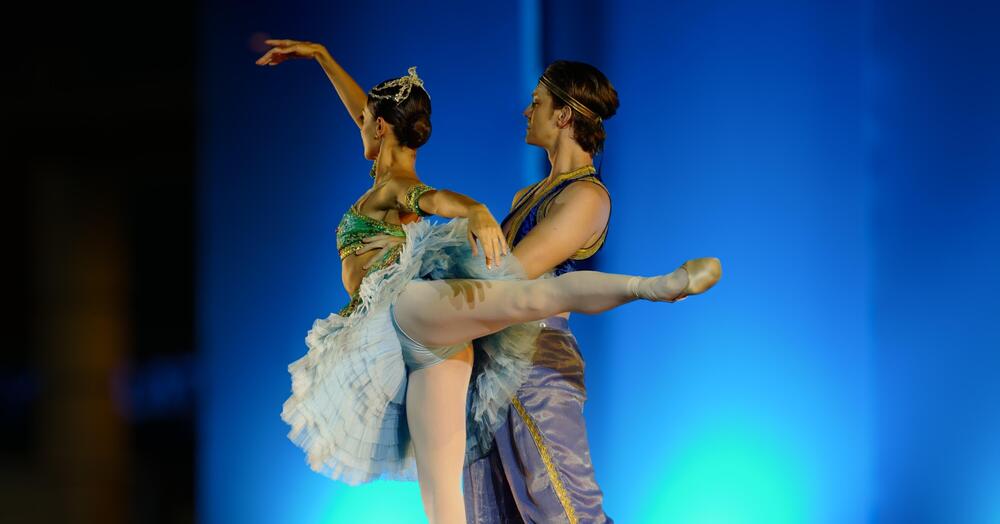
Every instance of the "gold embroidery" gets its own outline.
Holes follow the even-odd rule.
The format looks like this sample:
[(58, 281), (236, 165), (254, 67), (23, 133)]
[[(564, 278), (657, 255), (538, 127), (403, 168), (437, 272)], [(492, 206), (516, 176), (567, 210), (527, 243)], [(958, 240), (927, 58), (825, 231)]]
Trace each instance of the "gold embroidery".
[(351, 244), (339, 249), (339, 255), (341, 260), (345, 259), (346, 257), (354, 254), (358, 251), (364, 247), (364, 243), (359, 243)]
[(416, 184), (409, 187), (409, 188), (406, 192), (404, 209), (409, 212), (423, 216), (429, 215), (419, 207), (419, 200), (424, 194), (431, 191), (435, 191), (435, 189), (424, 184)]
[[(399, 261), (402, 250), (402, 245), (397, 245), (389, 248), (383, 255), (381, 260), (375, 263), (365, 272), (365, 278), (372, 273), (383, 269)], [(351, 295), (350, 302), (339, 311), (338, 315), (342, 317), (347, 317), (351, 315), (362, 301), (360, 294), (360, 287)]]
[(558, 175), (551, 183), (546, 183), (548, 179), (543, 179), (531, 187), (519, 200), (515, 205), (509, 216), (505, 221), (509, 226), (506, 236), (508, 245), (514, 246), (514, 239), (531, 210), (542, 200), (547, 197), (550, 189), (562, 182), (571, 178), (584, 178), (592, 176), (597, 171), (591, 164), (572, 171)]
[[(570, 257), (570, 260), (584, 260), (591, 257), (603, 246), (608, 230), (608, 224), (606, 224), (599, 237), (593, 243), (578, 250)], [(555, 199), (554, 198), (546, 201), (539, 207), (538, 216), (539, 221), (543, 220), (547, 215), (549, 208)], [(610, 194), (606, 186), (600, 180), (595, 177), (587, 176), (582, 176), (576, 181), (585, 181), (590, 182), (602, 188), (606, 193)]]
[(550, 454), (543, 440), (543, 437), (534, 421), (527, 412), (516, 395), (512, 400), (512, 404), (525, 423), (539, 451), (539, 453), (548, 473), (550, 481), (565, 512), (570, 524), (577, 524), (578, 522), (574, 509)]
[[(401, 225), (391, 223), (369, 217), (361, 213), (356, 206), (352, 206), (345, 214), (337, 229), (337, 237), (338, 249), (341, 260), (355, 253), (364, 247), (364, 238), (378, 234), (383, 234), (405, 238), (405, 233)], [(363, 222), (367, 227), (360, 227), (355, 223), (349, 222), (352, 218), (357, 221)]]
[(350, 301), (338, 312), (338, 316), (347, 317), (351, 315), (354, 311), (361, 301), (360, 294), (356, 291), (351, 297)]

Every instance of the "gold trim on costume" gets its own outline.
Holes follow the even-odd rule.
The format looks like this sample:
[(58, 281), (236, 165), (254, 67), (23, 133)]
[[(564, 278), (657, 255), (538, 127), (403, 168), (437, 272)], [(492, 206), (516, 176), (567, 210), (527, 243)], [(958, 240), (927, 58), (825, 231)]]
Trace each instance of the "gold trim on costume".
[(425, 193), (436, 190), (435, 189), (427, 185), (421, 183), (410, 186), (406, 192), (404, 209), (420, 216), (428, 216), (428, 213), (422, 210), (419, 206), (419, 200)]
[[(382, 259), (371, 266), (365, 273), (365, 277), (372, 273), (383, 269), (399, 261), (403, 245), (397, 245), (386, 248), (387, 251), (382, 255)], [(360, 286), (351, 296), (349, 303), (342, 308), (338, 313), (339, 316), (344, 317), (350, 316), (362, 302), (360, 294)]]
[(562, 482), (560, 475), (544, 442), (540, 431), (534, 421), (527, 412), (520, 400), (515, 396), (512, 400), (512, 404), (526, 425), (538, 449), (542, 460), (546, 468), (550, 481), (563, 508), (570, 524), (577, 524), (578, 520), (568, 494)]
[(570, 178), (588, 176), (597, 172), (593, 165), (588, 165), (559, 175), (550, 183), (548, 178), (538, 181), (526, 191), (514, 206), (506, 221), (511, 225), (506, 234), (506, 239), (509, 245), (513, 247), (514, 240), (524, 220), (539, 201), (546, 197), (549, 189)]
[[(594, 183), (608, 193), (607, 187), (593, 175), (597, 172), (593, 165), (587, 165), (569, 172), (558, 175), (553, 181), (547, 183), (548, 179), (544, 179), (531, 186), (515, 203), (509, 216), (505, 221), (509, 226), (505, 235), (508, 245), (513, 246), (515, 238), (528, 214), (541, 201), (549, 197), (549, 193), (552, 188), (569, 179), (574, 178)], [(569, 259), (573, 260), (582, 260), (588, 258), (598, 251), (605, 240), (608, 228), (607, 224), (598, 239), (592, 244), (576, 251)], [(548, 206), (553, 201), (551, 200), (538, 211), (538, 220), (541, 221), (547, 213)]]
[[(608, 227), (607, 222), (600, 235), (593, 243), (578, 250), (570, 257), (570, 260), (583, 260), (591, 257), (601, 248), (606, 238)], [(548, 212), (549, 207), (555, 199), (549, 199), (538, 209), (538, 220), (540, 221), (544, 219)], [(600, 180), (595, 177), (583, 176), (578, 180), (590, 182), (602, 188), (610, 197), (610, 193), (607, 188)]]
[[(345, 215), (350, 214), (376, 229), (381, 229), (383, 234), (405, 238), (405, 233), (401, 225), (394, 224), (376, 219), (370, 217), (361, 213), (359, 208), (356, 204), (349, 208)], [(357, 238), (352, 242), (346, 242), (343, 246), (338, 248), (339, 255), (341, 260), (353, 254), (364, 246), (363, 238)], [(342, 232), (343, 224), (337, 226), (337, 231), (338, 237)]]

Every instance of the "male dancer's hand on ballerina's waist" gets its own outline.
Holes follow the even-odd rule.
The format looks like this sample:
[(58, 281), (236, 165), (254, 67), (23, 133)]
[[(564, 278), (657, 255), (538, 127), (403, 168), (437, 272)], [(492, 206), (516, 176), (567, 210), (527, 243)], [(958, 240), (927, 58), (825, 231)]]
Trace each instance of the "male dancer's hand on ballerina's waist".
[(383, 251), (404, 243), (406, 239), (401, 237), (383, 234), (364, 238), (361, 240), (365, 245), (354, 253), (360, 255), (370, 251), (378, 250), (378, 254), (370, 259), (362, 268), (366, 271), (378, 261), (382, 258)]

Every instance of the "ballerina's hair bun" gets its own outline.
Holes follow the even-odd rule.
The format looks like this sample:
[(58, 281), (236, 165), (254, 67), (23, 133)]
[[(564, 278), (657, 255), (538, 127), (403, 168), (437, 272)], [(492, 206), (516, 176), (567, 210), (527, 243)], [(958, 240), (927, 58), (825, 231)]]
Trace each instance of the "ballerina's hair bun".
[(368, 105), (374, 117), (380, 117), (393, 126), (393, 131), (400, 145), (415, 149), (425, 144), (431, 135), (431, 108), (430, 97), (424, 88), (422, 80), (416, 75), (415, 67), (411, 67), (407, 76), (384, 81), (372, 88), (368, 94)]

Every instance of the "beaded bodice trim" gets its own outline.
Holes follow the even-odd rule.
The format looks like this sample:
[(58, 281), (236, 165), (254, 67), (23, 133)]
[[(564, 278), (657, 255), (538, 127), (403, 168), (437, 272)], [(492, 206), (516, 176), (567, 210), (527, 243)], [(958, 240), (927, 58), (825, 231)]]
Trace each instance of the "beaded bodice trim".
[(405, 238), (405, 234), (401, 226), (372, 218), (360, 213), (352, 206), (344, 215), (337, 229), (337, 247), (342, 260), (360, 250), (364, 245), (363, 239), (372, 236), (383, 234)]

